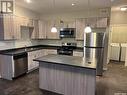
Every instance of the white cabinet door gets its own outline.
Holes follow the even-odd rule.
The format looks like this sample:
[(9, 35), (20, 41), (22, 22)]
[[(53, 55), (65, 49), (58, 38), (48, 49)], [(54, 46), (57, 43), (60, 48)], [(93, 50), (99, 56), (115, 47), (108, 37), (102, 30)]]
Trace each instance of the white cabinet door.
[(98, 18), (97, 21), (97, 27), (100, 28), (106, 28), (108, 24), (108, 18)]
[(74, 21), (72, 21), (68, 23), (68, 28), (76, 28), (76, 22)]
[(46, 39), (46, 22), (40, 20), (38, 21), (39, 27), (39, 35), (38, 39)]
[(30, 52), (28, 52), (28, 70), (30, 71), (35, 69), (38, 68), (39, 64), (39, 62), (35, 61), (32, 60), (43, 56), (46, 55), (46, 50), (44, 49), (41, 50), (38, 50)]
[(34, 26), (34, 28), (31, 28), (29, 29), (31, 36), (32, 39), (38, 39), (39, 37), (39, 31), (38, 20), (34, 20), (33, 22)]
[(51, 54), (57, 54), (57, 50), (51, 49), (46, 49), (46, 55)]
[(4, 14), (0, 16), (0, 39), (5, 40), (10, 40), (14, 39), (14, 30), (13, 25), (14, 27), (14, 22), (13, 15), (5, 14)]
[(85, 19), (76, 19), (76, 40), (83, 40), (84, 36), (84, 32), (85, 24)]
[(97, 18), (89, 18), (85, 19), (86, 23), (84, 24), (89, 25), (90, 25), (91, 28), (96, 28), (97, 24)]
[[(47, 21), (46, 24), (46, 33), (47, 39), (60, 39), (59, 36), (59, 25), (57, 24), (58, 22), (51, 21)], [(55, 24), (56, 29), (57, 27), (57, 32), (56, 33), (52, 33), (51, 30), (51, 29), (54, 25)]]
[(75, 51), (73, 52), (73, 56), (78, 56), (83, 57), (83, 52)]
[(33, 58), (34, 60), (37, 56), (36, 51), (31, 51), (33, 52), (28, 52), (28, 69), (29, 71), (37, 68), (38, 66), (36, 61), (33, 61)]
[(20, 28), (21, 30), (20, 17), (18, 16), (14, 16), (14, 39), (20, 39), (21, 37), (21, 33)]

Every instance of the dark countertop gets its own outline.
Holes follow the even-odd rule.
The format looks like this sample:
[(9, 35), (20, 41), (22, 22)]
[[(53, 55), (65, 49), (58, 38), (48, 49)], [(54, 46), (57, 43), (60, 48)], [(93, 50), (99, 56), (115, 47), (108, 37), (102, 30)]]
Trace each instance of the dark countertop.
[[(57, 49), (61, 47), (62, 46), (58, 46), (46, 45), (35, 45), (37, 46), (32, 46), (19, 48), (15, 48), (11, 49), (3, 50), (0, 51), (0, 54), (12, 56), (22, 54), (22, 53), (34, 51), (42, 49)], [(77, 51), (83, 51), (83, 48), (81, 47), (77, 47), (77, 48), (73, 50)]]
[(0, 54), (12, 56), (17, 55), (24, 53), (38, 50), (43, 49), (56, 49), (60, 46), (56, 46), (42, 45), (37, 45), (35, 46), (25, 47), (19, 48), (9, 49), (5, 50), (1, 50), (0, 53)]
[[(89, 62), (90, 60), (86, 58), (85, 60), (83, 57), (71, 56), (61, 55), (49, 54), (51, 55), (47, 55), (40, 58), (34, 59), (34, 61), (45, 62), (49, 64), (52, 64), (65, 65), (77, 67), (86, 68), (91, 69), (95, 69), (96, 71), (96, 61), (91, 62), (93, 61), (90, 62), (92, 63)], [(44, 63), (39, 63), (42, 64)]]

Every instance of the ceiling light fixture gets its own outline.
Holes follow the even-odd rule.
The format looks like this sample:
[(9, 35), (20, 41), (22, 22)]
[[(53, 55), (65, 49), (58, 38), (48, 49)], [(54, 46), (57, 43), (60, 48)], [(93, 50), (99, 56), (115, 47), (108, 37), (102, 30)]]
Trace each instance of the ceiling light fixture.
[(120, 10), (123, 11), (127, 11), (127, 7), (121, 7)]
[(25, 0), (25, 2), (29, 3), (33, 2), (30, 0)]
[[(92, 30), (89, 24), (88, 23), (84, 30), (84, 33), (88, 33), (92, 32)], [(89, 17), (90, 7), (90, 1), (88, 0), (88, 15)]]
[[(54, 20), (54, 24), (52, 28), (51, 27), (51, 32), (54, 33), (58, 32), (57, 31), (57, 28), (55, 26), (55, 22)], [(53, 1), (54, 11), (55, 9), (55, 0), (53, 0)]]
[(76, 3), (72, 3), (72, 6), (76, 5), (74, 4)]

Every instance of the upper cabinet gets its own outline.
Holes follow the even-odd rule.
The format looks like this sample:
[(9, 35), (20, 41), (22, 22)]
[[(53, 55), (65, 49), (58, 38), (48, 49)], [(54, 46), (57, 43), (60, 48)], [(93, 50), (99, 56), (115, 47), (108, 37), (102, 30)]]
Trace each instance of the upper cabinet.
[(76, 19), (76, 40), (83, 40), (84, 34), (85, 23), (85, 19)]
[(39, 33), (39, 29), (38, 20), (34, 20), (33, 23), (33, 27), (30, 27), (29, 29), (31, 36), (32, 39), (38, 39)]
[(13, 29), (14, 23), (13, 19), (14, 21), (13, 16), (14, 15), (2, 14), (4, 15), (0, 15), (0, 40), (10, 40), (14, 39), (14, 32), (13, 34), (14, 31), (14, 27)]
[(14, 16), (14, 27), (13, 25), (14, 29), (14, 39), (21, 39), (21, 31), (20, 33), (21, 28), (20, 17), (18, 16)]
[(97, 18), (97, 27), (100, 28), (106, 28), (108, 25), (108, 18)]
[[(55, 21), (46, 21), (46, 38), (49, 39), (60, 39), (59, 36), (59, 22)], [(57, 27), (57, 32), (55, 33), (53, 33), (52, 34), (51, 29), (54, 25), (55, 24), (56, 29)]]
[(20, 25), (22, 26), (33, 27), (34, 25), (34, 21), (35, 20), (24, 17), (20, 17)]
[(45, 21), (40, 20), (38, 21), (39, 27), (39, 34), (38, 32), (39, 36), (38, 38), (41, 39), (46, 39), (46, 25)]
[(92, 18), (80, 19), (76, 19), (76, 40), (83, 40), (84, 32), (85, 27), (88, 25), (90, 25), (91, 28), (96, 29), (103, 28), (107, 28), (108, 24), (108, 18), (98, 17), (100, 18)]
[(33, 23), (33, 27), (29, 28), (30, 30), (31, 35), (31, 39), (46, 39), (46, 23), (44, 21), (40, 20), (34, 20)]

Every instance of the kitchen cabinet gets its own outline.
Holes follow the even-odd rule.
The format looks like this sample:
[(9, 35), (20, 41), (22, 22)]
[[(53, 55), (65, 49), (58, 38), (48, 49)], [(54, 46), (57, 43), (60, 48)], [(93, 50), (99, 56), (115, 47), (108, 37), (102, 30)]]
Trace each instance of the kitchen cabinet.
[(33, 27), (34, 25), (34, 20), (26, 17), (20, 17), (20, 22), (21, 26)]
[[(60, 39), (59, 34), (59, 22), (51, 21), (46, 21), (46, 35), (47, 33), (46, 38), (49, 39)], [(56, 33), (52, 33), (51, 30), (51, 29), (54, 25), (54, 23), (57, 29), (57, 32)]]
[(38, 58), (42, 56), (46, 55), (46, 53), (44, 49), (43, 50), (39, 50), (28, 52), (28, 70), (29, 72), (37, 68), (38, 68), (39, 65), (38, 62), (32, 60)]
[(85, 25), (90, 25), (91, 28), (96, 28), (97, 24), (97, 18), (89, 18), (85, 19)]
[(0, 16), (0, 40), (10, 40), (14, 39), (14, 30), (13, 25), (14, 27), (14, 22), (13, 15), (5, 14), (1, 15)]
[(84, 28), (86, 27), (85, 24), (85, 19), (76, 19), (76, 40), (83, 40), (84, 36)]
[(39, 34), (39, 29), (38, 20), (34, 20), (34, 26), (29, 28), (29, 29), (31, 36), (32, 39), (38, 39), (39, 37), (38, 38)]
[(103, 28), (107, 28), (108, 24), (108, 18), (98, 17), (100, 18), (88, 18), (80, 19), (82, 18), (76, 19), (76, 40), (83, 40), (84, 34), (84, 30), (87, 25), (91, 25), (89, 26), (94, 29)]
[(32, 40), (33, 39), (46, 39), (46, 25), (44, 21), (38, 20), (34, 20), (33, 23), (34, 21), (34, 26), (29, 28), (30, 30)]
[(108, 25), (108, 18), (97, 18), (97, 28), (106, 28)]
[(14, 18), (14, 39), (20, 39), (21, 37), (21, 31), (19, 30), (21, 30), (20, 17), (15, 15)]
[(46, 39), (46, 26), (45, 21), (40, 20), (38, 21), (39, 27), (39, 32), (38, 35), (39, 33), (38, 39)]
[(57, 54), (57, 50), (53, 49), (46, 49), (46, 55), (51, 54)]
[(73, 51), (73, 56), (78, 56), (83, 57), (83, 51)]
[(68, 23), (68, 28), (76, 28), (76, 22), (74, 21), (72, 21)]

